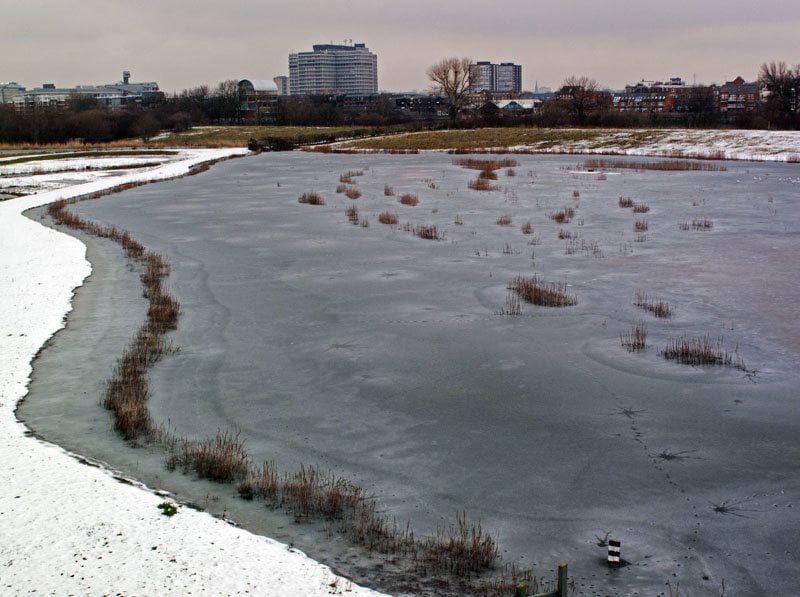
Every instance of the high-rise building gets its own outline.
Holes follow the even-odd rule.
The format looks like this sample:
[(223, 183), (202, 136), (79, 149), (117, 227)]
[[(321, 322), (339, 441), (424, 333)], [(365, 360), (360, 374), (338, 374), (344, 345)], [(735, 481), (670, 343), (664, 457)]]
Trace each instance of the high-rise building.
[(494, 64), (488, 61), (480, 61), (470, 66), (472, 86), (473, 91), (478, 92), (484, 91), (502, 93), (520, 93), (522, 89), (522, 82), (521, 65), (508, 62), (498, 64)]
[(335, 93), (340, 94), (366, 94), (377, 93), (377, 57), (362, 43), (351, 45), (315, 44), (312, 52), (293, 53), (289, 55), (289, 90), (292, 95)]

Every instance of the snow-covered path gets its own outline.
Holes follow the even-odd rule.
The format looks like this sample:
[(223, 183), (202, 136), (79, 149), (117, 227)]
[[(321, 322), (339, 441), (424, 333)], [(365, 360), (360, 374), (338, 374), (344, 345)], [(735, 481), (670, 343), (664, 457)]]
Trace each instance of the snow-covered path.
[(118, 482), (111, 471), (86, 465), (59, 447), (28, 436), (14, 415), (15, 404), (25, 395), (34, 356), (63, 323), (75, 290), (91, 272), (82, 243), (23, 217), (23, 211), (61, 199), (133, 181), (162, 179), (182, 175), (197, 163), (247, 152), (246, 150), (184, 150), (182, 157), (157, 168), (0, 202), (0, 422), (0, 594), (9, 595), (32, 593), (66, 595), (109, 594), (139, 595), (238, 594), (279, 595), (376, 594), (335, 576), (329, 569), (290, 547), (236, 528), (209, 515), (182, 507), (176, 516), (165, 517), (156, 506), (165, 499), (144, 487)]

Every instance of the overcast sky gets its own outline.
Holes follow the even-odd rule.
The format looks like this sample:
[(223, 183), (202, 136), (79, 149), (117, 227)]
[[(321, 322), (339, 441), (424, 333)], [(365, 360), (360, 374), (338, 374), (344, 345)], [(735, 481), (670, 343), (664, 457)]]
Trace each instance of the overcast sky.
[(380, 90), (427, 90), (426, 68), (445, 56), (465, 56), (476, 60), (511, 61), (522, 65), (523, 87), (557, 86), (569, 75), (588, 75), (609, 88), (619, 88), (630, 82), (676, 76), (700, 83), (724, 82), (740, 75), (751, 81), (764, 61), (783, 60), (792, 64), (800, 63), (800, 0), (469, 0), (79, 0), (0, 0), (0, 83), (15, 81), (31, 89), (49, 81), (59, 86), (119, 82), (123, 69), (132, 71), (132, 81), (155, 81), (167, 92), (229, 79), (268, 79), (288, 72), (288, 53), (310, 50), (313, 43), (364, 42), (378, 57)]

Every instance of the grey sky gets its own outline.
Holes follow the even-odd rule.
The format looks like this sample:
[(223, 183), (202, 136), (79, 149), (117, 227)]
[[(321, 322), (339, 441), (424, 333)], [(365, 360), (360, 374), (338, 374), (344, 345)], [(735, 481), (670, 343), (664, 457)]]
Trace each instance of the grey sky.
[(30, 88), (49, 82), (64, 86), (118, 81), (122, 70), (131, 70), (133, 81), (156, 80), (166, 92), (228, 79), (271, 77), (288, 72), (287, 58), (290, 51), (310, 50), (312, 43), (362, 41), (378, 56), (379, 87), (383, 90), (427, 89), (425, 69), (444, 56), (465, 56), (478, 60), (512, 61), (523, 65), (523, 87), (532, 89), (535, 81), (555, 88), (568, 75), (587, 75), (614, 89), (641, 79), (681, 76), (690, 82), (722, 82), (740, 75), (753, 80), (762, 62), (776, 60), (800, 64), (800, 0), (505, 0), (497, 3), (484, 0), (283, 0), (0, 0), (0, 82), (16, 81)]

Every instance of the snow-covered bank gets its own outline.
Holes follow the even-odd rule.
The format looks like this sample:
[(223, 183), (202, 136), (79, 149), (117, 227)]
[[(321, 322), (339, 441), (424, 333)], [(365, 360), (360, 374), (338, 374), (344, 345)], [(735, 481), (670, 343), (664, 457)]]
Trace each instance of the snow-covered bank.
[(22, 215), (25, 210), (67, 197), (89, 193), (127, 182), (164, 179), (180, 175), (199, 162), (247, 153), (243, 150), (185, 150), (182, 159), (158, 168), (0, 202), (0, 362), (0, 446), (3, 456), (0, 479), (0, 591), (4, 594), (98, 594), (113, 593), (146, 595), (223, 594), (320, 595), (341, 592), (360, 595), (375, 594), (335, 576), (329, 568), (282, 544), (238, 529), (206, 514), (182, 507), (176, 516), (166, 518), (157, 507), (165, 498), (137, 485), (120, 483), (110, 471), (86, 465), (60, 448), (27, 436), (25, 427), (14, 418), (15, 405), (25, 394), (35, 354), (63, 324), (74, 290), (91, 272), (81, 242), (31, 221)]

